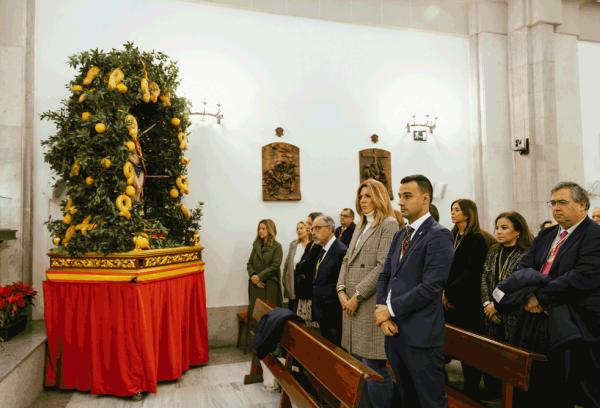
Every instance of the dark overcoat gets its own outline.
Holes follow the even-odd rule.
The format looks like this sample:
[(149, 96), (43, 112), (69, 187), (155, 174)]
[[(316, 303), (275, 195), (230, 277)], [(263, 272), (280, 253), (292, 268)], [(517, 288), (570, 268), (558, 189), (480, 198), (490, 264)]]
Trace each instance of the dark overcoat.
[(247, 264), (247, 268), (249, 279), (256, 273), (261, 282), (265, 283), (265, 288), (262, 289), (255, 286), (250, 279), (248, 283), (249, 303), (249, 315), (253, 312), (256, 299), (260, 298), (268, 300), (277, 306), (281, 308), (282, 300), (282, 296), (280, 282), (280, 270), (283, 257), (282, 245), (276, 241), (273, 241), (272, 245), (263, 244), (261, 239), (257, 238), (253, 244), (253, 249)]
[(484, 333), (484, 316), (481, 298), (481, 285), (483, 272), (488, 250), (485, 238), (481, 233), (468, 233), (462, 239), (455, 251), (454, 257), (445, 288), (445, 296), (454, 308), (445, 311), (446, 322), (482, 334)]

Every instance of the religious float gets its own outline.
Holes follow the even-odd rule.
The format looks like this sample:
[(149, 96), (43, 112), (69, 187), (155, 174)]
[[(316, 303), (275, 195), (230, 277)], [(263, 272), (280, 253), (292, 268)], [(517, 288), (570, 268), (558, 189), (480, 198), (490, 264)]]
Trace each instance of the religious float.
[(65, 189), (67, 198), (61, 203), (64, 218), (46, 222), (56, 247), (49, 252), (50, 263), (44, 284), (45, 321), (48, 338), (45, 385), (141, 399), (141, 392), (157, 392), (157, 381), (177, 379), (191, 366), (208, 362), (208, 343), (204, 270), (199, 234), (202, 203), (188, 211), (181, 198), (189, 192), (186, 167), (190, 161), (185, 155), (189, 125), (188, 102), (175, 94), (180, 83), (176, 63), (160, 52), (141, 52), (128, 42), (122, 50), (82, 52), (69, 58), (69, 65), (79, 72), (68, 85), (70, 95), (59, 110), (46, 112), (41, 117), (55, 122), (58, 132), (41, 143), (45, 148), (44, 158), (55, 174), (56, 185)]

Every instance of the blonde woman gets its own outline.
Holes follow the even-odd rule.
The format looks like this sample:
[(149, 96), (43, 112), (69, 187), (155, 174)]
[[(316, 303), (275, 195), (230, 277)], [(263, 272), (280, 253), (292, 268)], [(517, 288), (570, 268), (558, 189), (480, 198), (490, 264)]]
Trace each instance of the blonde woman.
[(376, 180), (370, 179), (360, 184), (357, 190), (356, 205), (359, 221), (354, 232), (340, 271), (337, 287), (338, 295), (344, 311), (343, 316), (342, 346), (357, 359), (383, 376), (384, 382), (365, 380), (359, 407), (391, 407), (394, 385), (390, 374), (386, 366), (386, 356), (382, 331), (376, 324), (373, 312), (376, 308), (376, 293), (379, 275), (383, 269), (394, 234), (400, 229), (392, 207), (386, 187)]
[(296, 230), (298, 238), (292, 241), (289, 246), (289, 250), (284, 265), (282, 277), (283, 297), (288, 299), (288, 308), (296, 313), (297, 305), (298, 305), (295, 293), (295, 276), (294, 274), (296, 266), (301, 260), (305, 250), (311, 239), (306, 222), (300, 221), (297, 225)]
[(257, 231), (257, 236), (253, 244), (253, 248), (247, 264), (247, 269), (249, 277), (249, 304), (248, 313), (251, 315), (254, 309), (255, 300), (259, 298), (265, 299), (280, 307), (282, 302), (282, 298), (280, 282), (280, 269), (283, 256), (282, 245), (275, 240), (277, 232), (275, 224), (271, 219), (260, 220)]

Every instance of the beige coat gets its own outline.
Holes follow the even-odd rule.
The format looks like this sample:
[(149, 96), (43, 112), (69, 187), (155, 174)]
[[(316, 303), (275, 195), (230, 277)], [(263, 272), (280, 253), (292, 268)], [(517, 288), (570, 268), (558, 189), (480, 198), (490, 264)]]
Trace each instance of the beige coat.
[(290, 299), (295, 299), (295, 278), (294, 274), (296, 265), (294, 264), (294, 260), (297, 250), (304, 251), (301, 245), (298, 250), (299, 241), (296, 239), (290, 243), (289, 249), (284, 265), (282, 276), (282, 281), (283, 297)]
[(383, 269), (394, 234), (399, 230), (399, 224), (394, 218), (388, 217), (380, 224), (368, 230), (356, 246), (356, 242), (366, 224), (365, 222), (361, 228), (356, 227), (342, 265), (337, 285), (345, 285), (347, 295), (351, 298), (357, 290), (365, 298), (359, 304), (356, 314), (352, 317), (343, 311), (343, 325), (342, 346), (350, 353), (356, 354), (364, 358), (386, 360), (384, 336), (380, 328), (376, 326), (374, 315), (376, 307), (376, 292), (379, 275)]

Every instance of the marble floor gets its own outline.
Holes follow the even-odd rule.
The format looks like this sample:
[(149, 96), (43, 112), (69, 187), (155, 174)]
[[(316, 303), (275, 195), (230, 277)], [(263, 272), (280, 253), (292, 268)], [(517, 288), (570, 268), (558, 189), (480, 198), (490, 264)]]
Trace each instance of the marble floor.
[[(279, 406), (280, 394), (266, 391), (261, 384), (243, 385), (243, 376), (249, 372), (250, 366), (251, 354), (244, 355), (242, 350), (232, 347), (210, 349), (209, 354), (210, 362), (205, 365), (188, 369), (180, 379), (158, 383), (158, 394), (144, 393), (142, 401), (136, 402), (130, 399), (106, 395), (92, 395), (88, 392), (68, 391), (49, 389), (41, 393), (30, 408), (120, 408), (124, 407), (141, 408), (234, 407), (275, 408)], [(460, 389), (463, 385), (462, 372), (459, 361), (453, 360), (446, 368), (452, 385)], [(500, 406), (500, 400), (485, 402), (493, 408)]]

